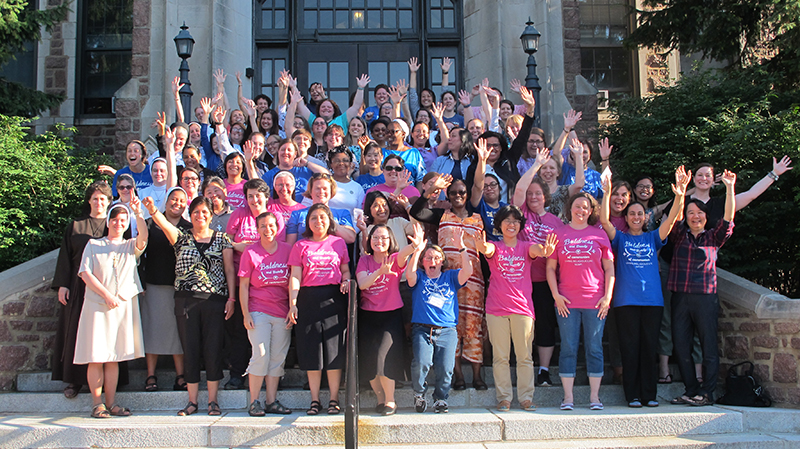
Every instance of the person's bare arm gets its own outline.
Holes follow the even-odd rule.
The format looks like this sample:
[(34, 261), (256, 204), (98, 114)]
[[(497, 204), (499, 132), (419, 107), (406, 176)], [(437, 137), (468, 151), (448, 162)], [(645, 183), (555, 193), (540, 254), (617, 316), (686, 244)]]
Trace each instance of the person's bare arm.
[[(748, 205), (762, 194), (775, 182), (778, 177), (782, 175), (787, 171), (792, 169), (791, 164), (791, 159), (787, 156), (785, 154), (779, 163), (773, 156), (773, 168), (771, 172), (746, 191), (736, 195), (736, 210), (740, 210)], [(774, 178), (770, 175), (774, 174)]]
[(582, 116), (582, 112), (577, 112), (572, 109), (563, 114), (564, 122), (564, 126), (552, 149), (552, 157), (559, 161), (559, 164), (563, 164), (562, 151), (567, 141), (569, 134), (580, 120)]
[(221, 101), (217, 103), (218, 107), (219, 107), (227, 111), (230, 110), (229, 100), (227, 94), (225, 90), (224, 84), (227, 77), (222, 69), (218, 69), (212, 73), (215, 80), (217, 92), (222, 94)]
[(439, 129), (440, 143), (437, 147), (437, 154), (440, 156), (447, 154), (449, 150), (448, 145), (449, 135), (449, 131), (443, 119), (444, 108), (442, 103), (432, 103), (432, 113)]
[(225, 320), (229, 319), (233, 316), (234, 308), (236, 285), (236, 275), (234, 265), (234, 250), (231, 248), (227, 248), (222, 251), (223, 255), (223, 267), (228, 288), (228, 299), (225, 306)]
[(302, 271), (302, 267), (298, 266), (291, 266), (291, 270), (289, 288), (289, 300), (290, 308), (286, 320), (288, 328), (297, 323), (298, 310), (296, 304), (300, 286), (301, 286)]
[(733, 222), (736, 210), (736, 195), (734, 190), (736, 179), (736, 174), (725, 169), (722, 176), (722, 181), (726, 188), (726, 199), (723, 219), (729, 222)]
[(604, 296), (600, 298), (595, 307), (598, 309), (598, 318), (605, 319), (608, 313), (612, 299), (615, 280), (615, 272), (614, 261), (609, 259), (601, 259), (604, 271), (605, 279), (605, 292)]
[(571, 196), (581, 191), (585, 185), (585, 169), (583, 161), (583, 147), (578, 139), (573, 139), (571, 146), (571, 152), (573, 156), (573, 160), (575, 161), (575, 180), (569, 187), (569, 195)]
[(298, 107), (302, 106), (310, 114), (307, 108), (303, 102), (303, 98), (298, 90), (294, 88), (290, 88), (290, 100), (289, 105), (287, 108), (286, 117), (284, 125), (287, 138), (291, 138), (291, 137), (296, 129), (294, 125), (294, 119), (297, 113)]
[(539, 170), (550, 159), (549, 150), (542, 148), (538, 150), (536, 159), (533, 165), (522, 175), (515, 188), (512, 204), (518, 207), (521, 207), (525, 203), (527, 190), (534, 177)]
[(179, 230), (173, 225), (166, 218), (156, 207), (153, 198), (147, 197), (141, 200), (141, 204), (145, 207), (155, 223), (164, 233), (171, 245), (175, 244), (180, 234)]
[(612, 186), (610, 177), (608, 177), (603, 179), (603, 189), (604, 193), (602, 199), (599, 219), (602, 226), (608, 236), (609, 240), (614, 240), (617, 230), (610, 220), (610, 201)]
[[(659, 236), (661, 240), (667, 239), (684, 206), (686, 189), (691, 178), (691, 172), (687, 173), (682, 165), (675, 171), (676, 183), (672, 185), (672, 189), (675, 196), (672, 207), (667, 218), (663, 220), (659, 228)], [(605, 195), (603, 199), (605, 200)]]
[[(247, 99), (243, 95), (243, 85), (241, 77), (241, 72), (237, 71), (235, 74), (237, 82), (237, 102), (239, 109), (243, 111), (249, 118), (254, 118), (255, 109), (252, 110), (253, 114), (252, 115), (250, 110), (246, 107), (247, 103)], [(257, 127), (253, 129), (258, 129)]]
[(361, 77), (357, 78), (357, 84), (358, 88), (354, 97), (353, 104), (347, 109), (346, 114), (348, 124), (352, 119), (358, 115), (364, 101), (364, 91), (367, 85), (369, 85), (370, 79), (368, 75), (362, 73)]
[(163, 143), (166, 155), (165, 154), (165, 159), (167, 167), (167, 189), (174, 187), (178, 185), (177, 170), (175, 158), (175, 149), (174, 144), (176, 139), (174, 133), (171, 129), (167, 128), (163, 137)]
[(451, 61), (449, 57), (444, 57), (441, 64), (442, 74), (442, 82), (441, 86), (443, 91), (449, 86), (449, 72), (451, 65)]
[(475, 145), (476, 155), (477, 153), (476, 166), (470, 201), (474, 208), (478, 207), (483, 197), (483, 191), (485, 182), (486, 166), (490, 152), (487, 148), (486, 143), (487, 145), (486, 139), (478, 139)]
[(465, 125), (467, 125), (470, 121), (474, 119), (474, 115), (471, 106), (471, 101), (470, 94), (464, 90), (459, 91), (459, 101), (463, 107), (463, 116)]
[(185, 86), (179, 82), (180, 78), (176, 76), (172, 81), (171, 85), (171, 89), (174, 99), (174, 104), (175, 102), (177, 120), (180, 122), (185, 122), (185, 119), (182, 105), (180, 97), (180, 89)]

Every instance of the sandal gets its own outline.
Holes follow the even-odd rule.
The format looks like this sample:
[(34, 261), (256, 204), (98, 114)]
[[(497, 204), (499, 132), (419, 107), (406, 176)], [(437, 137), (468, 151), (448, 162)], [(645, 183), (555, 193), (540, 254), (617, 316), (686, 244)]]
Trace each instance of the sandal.
[[(188, 385), (186, 381), (185, 380), (184, 375), (177, 375), (173, 386), (173, 390), (176, 391), (187, 391), (188, 387)], [(178, 382), (181, 381), (183, 382)]]
[(533, 402), (528, 400), (525, 400), (520, 403), (521, 408), (525, 411), (536, 411), (537, 407), (536, 406)]
[(221, 415), (221, 410), (217, 402), (213, 401), (212, 401), (208, 403), (208, 415), (211, 416), (217, 416)]
[(335, 415), (340, 413), (341, 409), (338, 401), (336, 400), (330, 400), (329, 403), (328, 407), (327, 412), (329, 415)]
[(250, 404), (248, 412), (250, 416), (254, 416), (256, 417), (265, 415), (265, 411), (262, 407), (260, 402), (261, 401), (255, 400)]
[(103, 403), (93, 406), (92, 411), (90, 416), (93, 418), (111, 418), (111, 414)]
[(155, 375), (151, 375), (146, 378), (145, 384), (144, 391), (149, 392), (153, 392), (158, 391), (157, 378)]
[(266, 413), (273, 414), (287, 415), (293, 413), (290, 409), (281, 404), (277, 399), (276, 401), (266, 406), (265, 411)]
[(598, 411), (603, 410), (604, 410), (604, 405), (600, 402), (594, 402), (590, 403), (590, 410)]
[(465, 390), (466, 388), (466, 384), (464, 380), (465, 379), (459, 379), (454, 382), (452, 389), (458, 391)]
[(375, 410), (376, 413), (382, 413), (386, 405), (385, 403), (380, 403), (376, 405)]
[(683, 405), (690, 404), (690, 402), (691, 398), (684, 394), (680, 396), (676, 397), (671, 400), (670, 401), (671, 404), (676, 405)]
[(68, 399), (72, 399), (76, 397), (80, 391), (82, 387), (82, 385), (73, 384), (69, 384), (68, 386), (64, 388), (63, 392), (64, 396)]
[(510, 402), (506, 400), (504, 400), (499, 402), (496, 408), (497, 410), (502, 412), (506, 412), (510, 410)]
[(115, 403), (107, 408), (109, 413), (113, 416), (124, 417), (133, 415), (129, 408), (123, 407)]
[(473, 381), (473, 387), (475, 390), (482, 391), (488, 390), (488, 385), (482, 380), (480, 379), (476, 381)]
[(560, 410), (570, 411), (574, 409), (574, 403), (572, 402), (562, 402), (560, 406)]
[(667, 376), (661, 377), (658, 380), (659, 385), (660, 384), (670, 384), (673, 382), (672, 375), (670, 374), (665, 375)]
[(198, 412), (199, 408), (197, 403), (189, 402), (188, 402), (187, 406), (183, 409), (177, 412), (178, 417), (179, 416), (188, 416), (194, 414)]
[(698, 395), (688, 399), (688, 403), (693, 406), (706, 406), (713, 405), (713, 401), (709, 397), (705, 395)]
[(308, 414), (306, 415), (318, 415), (322, 409), (321, 403), (318, 401), (312, 401), (310, 406), (306, 413)]

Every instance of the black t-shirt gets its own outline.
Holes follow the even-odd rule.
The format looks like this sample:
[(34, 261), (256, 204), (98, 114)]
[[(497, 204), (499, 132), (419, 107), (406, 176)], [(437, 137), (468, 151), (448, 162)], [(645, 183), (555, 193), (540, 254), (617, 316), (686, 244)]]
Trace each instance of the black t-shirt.
[[(705, 203), (708, 209), (707, 218), (705, 229), (713, 229), (719, 221), (723, 219), (724, 215), (726, 197), (724, 195), (720, 197), (711, 197), (708, 202)], [(670, 263), (673, 255), (673, 244), (670, 240), (668, 244), (663, 247), (659, 254), (667, 263)], [(669, 202), (664, 210), (668, 213), (672, 209), (673, 200)], [(692, 198), (691, 197), (686, 199), (687, 201)]]
[[(149, 236), (147, 249), (143, 256), (144, 260), (145, 274), (146, 283), (156, 285), (174, 285), (175, 279), (175, 273), (176, 257), (174, 248), (169, 242), (163, 231), (155, 223), (151, 218), (147, 219)], [(192, 228), (191, 223), (183, 218), (181, 218), (176, 227), (188, 230)]]

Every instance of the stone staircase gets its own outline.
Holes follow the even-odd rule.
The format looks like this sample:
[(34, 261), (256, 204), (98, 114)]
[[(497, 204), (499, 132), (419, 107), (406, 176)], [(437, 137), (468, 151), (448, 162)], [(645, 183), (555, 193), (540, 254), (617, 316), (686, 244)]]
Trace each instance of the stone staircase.
[[(399, 414), (387, 417), (374, 414), (375, 398), (369, 388), (361, 388), (360, 395), (359, 443), (361, 447), (399, 447), (488, 448), (499, 447), (540, 448), (610, 448), (614, 447), (699, 448), (711, 446), (729, 448), (800, 448), (800, 410), (673, 406), (667, 400), (683, 392), (681, 383), (659, 386), (660, 408), (627, 408), (621, 385), (602, 385), (601, 397), (607, 408), (603, 411), (588, 411), (588, 385), (577, 385), (575, 389), (576, 409), (570, 412), (558, 410), (562, 392), (559, 386), (537, 388), (534, 396), (539, 408), (536, 412), (513, 411), (501, 413), (494, 410), (495, 398), (491, 367), (484, 370), (484, 379), (491, 385), (487, 391), (453, 391), (448, 402), (451, 410), (449, 414), (416, 413), (413, 409), (411, 389), (407, 385), (397, 391)], [(306, 377), (298, 369), (288, 369), (277, 397), (296, 412), (287, 416), (248, 417), (246, 408), (250, 401), (246, 390), (220, 391), (219, 400), (224, 415), (211, 417), (201, 413), (188, 417), (175, 417), (175, 412), (186, 404), (186, 393), (171, 391), (173, 376), (169, 371), (158, 371), (162, 392), (141, 392), (145, 373), (139, 370), (131, 370), (131, 385), (118, 393), (118, 402), (130, 407), (135, 413), (133, 417), (98, 420), (87, 417), (92, 402), (85, 390), (76, 399), (66, 400), (61, 393), (62, 383), (49, 381), (49, 373), (28, 373), (18, 375), (17, 392), (0, 394), (0, 448), (53, 448), (124, 447), (155, 448), (328, 446), (341, 447), (344, 443), (344, 416), (306, 416), (304, 412), (310, 401), (310, 393), (301, 389)], [(200, 404), (206, 403), (206, 391), (201, 391)], [(327, 392), (323, 391), (321, 400), (327, 401)], [(557, 367), (551, 377), (557, 381)], [(469, 386), (469, 370), (465, 369)], [(585, 373), (576, 379), (585, 380)]]

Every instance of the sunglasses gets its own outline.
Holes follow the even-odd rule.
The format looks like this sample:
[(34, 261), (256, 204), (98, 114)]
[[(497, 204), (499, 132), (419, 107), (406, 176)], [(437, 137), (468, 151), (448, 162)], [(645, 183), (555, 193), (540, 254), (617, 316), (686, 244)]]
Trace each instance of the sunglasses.
[(398, 166), (386, 166), (385, 165), (384, 170), (389, 171), (402, 172), (404, 169), (404, 167)]
[(126, 191), (128, 190), (132, 190), (135, 188), (132, 186), (118, 186), (117, 189), (118, 190)]

